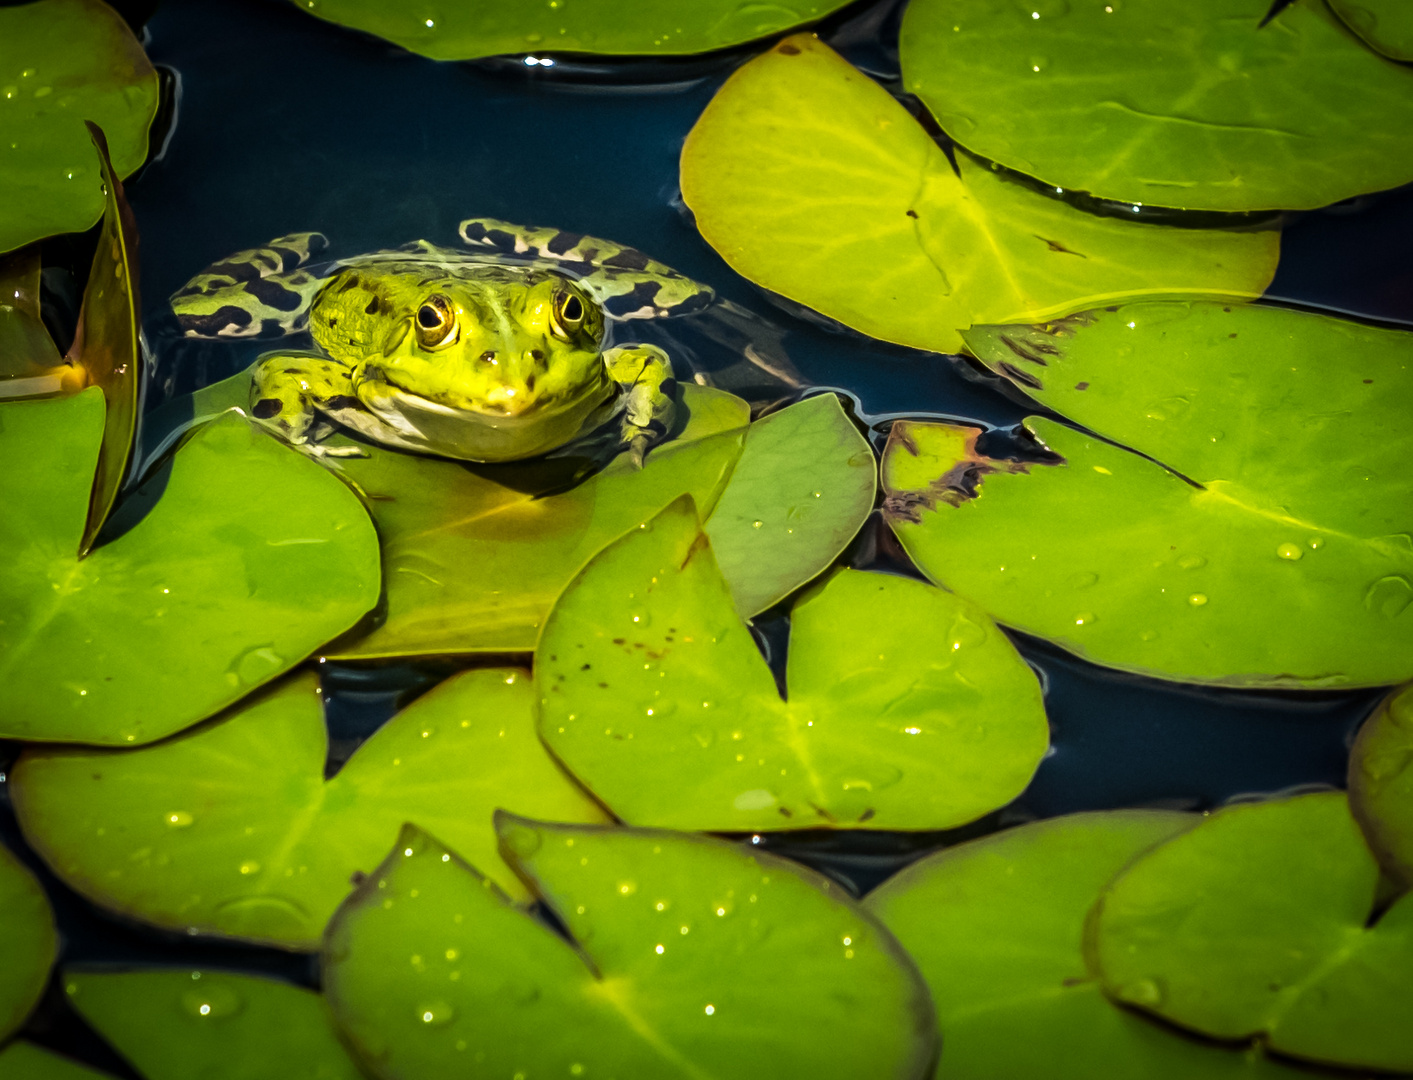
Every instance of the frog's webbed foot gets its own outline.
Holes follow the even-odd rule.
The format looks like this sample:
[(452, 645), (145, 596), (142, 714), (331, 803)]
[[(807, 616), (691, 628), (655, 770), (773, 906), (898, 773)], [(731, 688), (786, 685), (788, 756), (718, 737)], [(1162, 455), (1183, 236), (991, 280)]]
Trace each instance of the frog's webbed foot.
[(328, 243), (321, 233), (294, 233), (272, 241), (266, 247), (239, 252), (206, 268), (173, 295), (170, 302), (178, 321), (187, 336), (201, 338), (271, 337), (285, 335), (304, 328), (310, 303), (324, 279), (299, 267)]
[(361, 408), (347, 367), (318, 354), (278, 352), (262, 355), (252, 370), (249, 415), (273, 434), (315, 458), (365, 456), (359, 447), (326, 447), (321, 442), (335, 429), (320, 414), (338, 415), (341, 410)]
[(712, 288), (691, 279), (638, 250), (595, 237), (548, 228), (524, 227), (491, 218), (471, 218), (460, 223), (459, 234), (468, 245), (508, 256), (560, 262), (600, 304), (608, 318), (622, 320), (691, 314), (704, 308), (716, 298)]
[(611, 349), (604, 354), (610, 376), (620, 387), (625, 396), (623, 414), (620, 422), (621, 442), (626, 445), (632, 465), (640, 468), (649, 449), (668, 436), (675, 412), (674, 392), (676, 387), (669, 356), (656, 346), (639, 344)]

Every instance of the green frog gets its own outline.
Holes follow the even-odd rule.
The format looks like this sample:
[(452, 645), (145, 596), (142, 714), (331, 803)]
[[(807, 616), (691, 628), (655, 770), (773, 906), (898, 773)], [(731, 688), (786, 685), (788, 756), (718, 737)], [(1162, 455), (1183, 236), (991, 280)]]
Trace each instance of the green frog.
[(578, 234), (472, 217), (458, 231), (470, 250), (443, 248), (423, 241), (334, 263), (319, 274), (304, 265), (326, 242), (319, 233), (296, 233), (214, 264), (172, 296), (172, 307), (186, 335), (205, 338), (273, 337), (308, 330), (319, 352), (279, 350), (261, 355), (253, 368), (249, 415), (311, 456), (361, 454), (357, 447), (325, 447), (323, 442), (340, 424), (377, 443), (409, 451), (479, 462), (503, 462), (538, 456), (576, 443), (618, 416), (618, 440), (637, 466), (671, 427), (675, 385), (670, 358), (653, 344), (605, 345), (610, 323), (692, 313), (712, 302), (712, 290), (631, 248)]

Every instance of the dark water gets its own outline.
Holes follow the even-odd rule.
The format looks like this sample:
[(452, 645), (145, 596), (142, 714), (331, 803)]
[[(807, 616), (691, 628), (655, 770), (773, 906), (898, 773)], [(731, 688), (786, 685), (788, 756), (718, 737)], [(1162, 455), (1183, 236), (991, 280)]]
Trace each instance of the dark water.
[[(874, 428), (891, 417), (941, 415), (1007, 428), (1031, 411), (962, 362), (833, 332), (775, 306), (707, 248), (677, 204), (677, 157), (688, 129), (726, 76), (757, 50), (745, 49), (679, 62), (592, 60), (530, 67), (515, 59), (440, 65), (305, 16), (284, 0), (163, 0), (139, 0), (126, 8), (133, 22), (146, 21), (149, 56), (176, 74), (176, 120), (158, 154), (127, 187), (139, 223), (147, 334), (158, 356), (149, 409), (242, 368), (265, 346), (190, 347), (175, 340), (163, 299), (208, 263), (290, 231), (323, 230), (336, 258), (421, 238), (452, 245), (461, 218), (487, 216), (599, 235), (642, 248), (771, 323), (806, 384), (845, 391), (863, 425)], [(1105, 671), (1020, 635), (1016, 643), (1044, 680), (1055, 746), (1030, 788), (1014, 805), (953, 836), (846, 833), (765, 837), (761, 846), (796, 856), (866, 891), (903, 862), (943, 842), (1022, 820), (1088, 809), (1140, 805), (1209, 808), (1237, 796), (1314, 784), (1342, 785), (1349, 740), (1380, 692), (1298, 694), (1196, 690)], [(1288, 220), (1272, 299), (1413, 324), (1413, 190), (1404, 189)], [(65, 936), (62, 962), (158, 963), (242, 968), (314, 984), (310, 958), (152, 932), (97, 911), (40, 869)], [(440, 663), (327, 670), (332, 770), (403, 702), (457, 667)], [(851, 60), (886, 82), (895, 78), (896, 2), (854, 4), (821, 31)], [(54, 986), (26, 1033), (125, 1076), (133, 1075), (70, 1014)], [(846, 556), (856, 565), (908, 571), (875, 519)], [(780, 655), (789, 629), (779, 617), (762, 621), (761, 636)], [(0, 822), (5, 841), (25, 853), (7, 806)], [(52, 246), (82, 266), (82, 244)], [(709, 361), (710, 341), (692, 344)]]

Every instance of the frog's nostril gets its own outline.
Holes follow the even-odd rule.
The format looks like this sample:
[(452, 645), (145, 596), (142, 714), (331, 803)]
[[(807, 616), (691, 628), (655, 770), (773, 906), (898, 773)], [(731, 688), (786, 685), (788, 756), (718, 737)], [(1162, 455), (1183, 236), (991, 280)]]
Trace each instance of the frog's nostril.
[(525, 387), (527, 392), (533, 392), (535, 387), (535, 378), (532, 373), (525, 378)]
[(480, 355), (480, 360), (492, 364), (497, 364), (497, 354), (495, 350), (487, 350)]
[(544, 359), (544, 352), (538, 349), (532, 349), (529, 354), (532, 360), (536, 362), (542, 362)]

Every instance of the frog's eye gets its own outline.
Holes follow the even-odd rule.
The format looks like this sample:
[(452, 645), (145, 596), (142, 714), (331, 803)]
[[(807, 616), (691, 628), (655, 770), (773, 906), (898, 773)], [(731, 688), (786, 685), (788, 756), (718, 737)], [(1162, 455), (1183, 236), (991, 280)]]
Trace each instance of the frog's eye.
[(445, 347), (454, 343), (458, 336), (459, 327), (453, 315), (449, 301), (441, 295), (432, 295), (426, 299), (418, 309), (415, 318), (418, 342), (423, 348), (434, 349)]
[(570, 340), (576, 337), (584, 327), (589, 315), (584, 301), (574, 292), (563, 290), (556, 295), (553, 304), (552, 328), (556, 335), (566, 340)]

